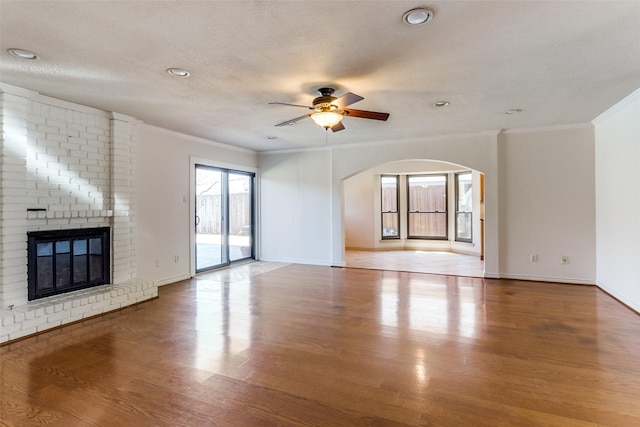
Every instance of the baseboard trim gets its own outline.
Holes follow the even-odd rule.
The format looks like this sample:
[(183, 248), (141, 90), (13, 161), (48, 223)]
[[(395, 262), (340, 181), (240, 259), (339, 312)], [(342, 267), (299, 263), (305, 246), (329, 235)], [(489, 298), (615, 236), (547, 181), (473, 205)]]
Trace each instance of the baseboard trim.
[(595, 286), (594, 282), (589, 280), (560, 277), (534, 276), (511, 274), (501, 274), (500, 277), (502, 279), (508, 279), (529, 281), (544, 282), (569, 283), (568, 284), (586, 285)]
[(260, 259), (260, 261), (271, 262), (281, 263), (294, 264), (311, 265), (324, 266), (330, 267), (335, 264), (330, 261), (326, 260), (303, 260), (291, 258), (278, 259), (270, 258), (264, 258), (264, 257)]
[(159, 286), (157, 287), (162, 286), (178, 282), (184, 280), (190, 279), (192, 275), (186, 274), (182, 274), (184, 275), (181, 275), (170, 278), (154, 281), (154, 285)]
[(639, 315), (640, 315), (640, 306), (629, 302), (628, 303), (627, 298), (621, 296), (616, 292), (615, 292), (600, 282), (596, 282), (596, 286), (605, 293), (629, 309)]

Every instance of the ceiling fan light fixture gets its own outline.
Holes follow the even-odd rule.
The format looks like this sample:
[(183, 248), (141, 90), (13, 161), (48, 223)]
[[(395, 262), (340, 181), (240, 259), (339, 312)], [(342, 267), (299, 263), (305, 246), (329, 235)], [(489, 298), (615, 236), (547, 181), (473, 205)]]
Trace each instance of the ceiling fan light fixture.
[(434, 17), (433, 11), (427, 8), (421, 8), (423, 7), (410, 10), (404, 13), (403, 18), (403, 22), (409, 25), (419, 25), (424, 24), (430, 21)]
[(39, 59), (38, 55), (32, 52), (26, 50), (15, 48), (9, 48), (11, 49), (7, 49), (7, 52), (13, 55), (22, 59), (33, 60)]
[(343, 115), (339, 113), (332, 111), (322, 111), (311, 114), (310, 116), (315, 123), (322, 127), (326, 129), (330, 128), (342, 121)]

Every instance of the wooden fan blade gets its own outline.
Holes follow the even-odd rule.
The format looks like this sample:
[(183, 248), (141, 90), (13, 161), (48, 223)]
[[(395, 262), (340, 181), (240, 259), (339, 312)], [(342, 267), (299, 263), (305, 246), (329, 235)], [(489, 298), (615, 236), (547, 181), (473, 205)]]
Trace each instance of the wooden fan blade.
[(337, 105), (340, 109), (342, 109), (347, 106), (360, 101), (364, 99), (364, 98), (358, 95), (349, 92), (336, 99), (333, 103)]
[(305, 115), (291, 119), (281, 123), (274, 125), (277, 127), (289, 125), (294, 123), (300, 120), (310, 117), (311, 114), (305, 114)]
[(342, 122), (338, 122), (337, 124), (332, 127), (331, 126), (331, 130), (334, 132), (337, 132), (345, 129), (344, 124), (343, 126)]
[(389, 113), (376, 112), (370, 111), (350, 109), (344, 109), (345, 115), (349, 116), (354, 117), (386, 121), (389, 117)]
[(313, 107), (307, 106), (302, 105), (285, 103), (279, 102), (271, 102), (268, 104), (273, 105), (280, 105), (293, 106), (305, 108), (309, 109), (313, 109)]

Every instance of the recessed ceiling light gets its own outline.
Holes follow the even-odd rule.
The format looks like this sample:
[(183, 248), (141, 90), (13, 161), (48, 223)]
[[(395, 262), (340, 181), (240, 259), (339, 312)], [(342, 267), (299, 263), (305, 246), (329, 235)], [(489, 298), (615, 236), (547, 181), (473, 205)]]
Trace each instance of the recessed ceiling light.
[(523, 111), (522, 109), (517, 109), (518, 108), (514, 109), (508, 110), (504, 113), (508, 115), (517, 114)]
[(34, 53), (26, 50), (14, 48), (12, 48), (7, 50), (9, 53), (13, 55), (23, 59), (34, 60), (38, 59), (40, 57)]
[(438, 107), (444, 107), (450, 105), (450, 103), (449, 101), (441, 100), (443, 101), (438, 101), (433, 104), (433, 106)]
[(406, 24), (413, 25), (418, 25), (423, 24), (429, 22), (433, 18), (434, 14), (430, 9), (424, 8), (416, 8), (406, 12), (403, 16), (403, 20)]
[(179, 68), (169, 68), (165, 71), (171, 75), (177, 77), (185, 78), (190, 76), (190, 73), (186, 70)]
[(272, 136), (267, 136), (267, 139), (272, 140), (278, 139), (276, 138), (278, 137), (274, 136), (270, 135)]

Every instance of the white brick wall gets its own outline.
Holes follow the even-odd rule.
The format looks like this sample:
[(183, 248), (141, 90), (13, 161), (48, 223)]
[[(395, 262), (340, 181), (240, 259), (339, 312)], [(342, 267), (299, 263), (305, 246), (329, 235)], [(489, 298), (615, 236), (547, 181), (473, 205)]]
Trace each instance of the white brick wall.
[(134, 203), (135, 193), (134, 189), (135, 185), (134, 165), (135, 157), (135, 133), (128, 117), (114, 113), (111, 122), (112, 147), (111, 156), (111, 191), (113, 195), (113, 207), (114, 215), (112, 225), (113, 263), (114, 283), (125, 282), (135, 277), (136, 270), (135, 237), (135, 214)]
[(66, 107), (49, 105), (45, 101), (30, 101), (27, 122), (27, 149), (26, 158), (27, 174), (26, 179), (28, 208), (45, 208), (47, 212), (60, 211), (69, 215), (77, 211), (99, 211), (111, 209), (110, 179), (111, 153), (109, 114), (95, 110), (92, 114), (72, 110), (73, 106)]
[(26, 301), (27, 296), (26, 281), (27, 277), (26, 258), (27, 253), (26, 238), (27, 226), (25, 216), (26, 209), (25, 188), (26, 164), (26, 142), (28, 111), (30, 102), (21, 96), (0, 91), (0, 127), (2, 138), (0, 149), (0, 255), (0, 295), (1, 309), (8, 305)]
[[(135, 139), (137, 120), (117, 113), (109, 113), (42, 96), (33, 92), (0, 83), (0, 192), (0, 314), (2, 321), (1, 342), (9, 340), (155, 297), (158, 289), (136, 277), (135, 230)], [(30, 302), (27, 301), (26, 231), (89, 227), (110, 226), (112, 230), (112, 284), (97, 290), (80, 291)], [(26, 211), (31, 208), (45, 211)]]

